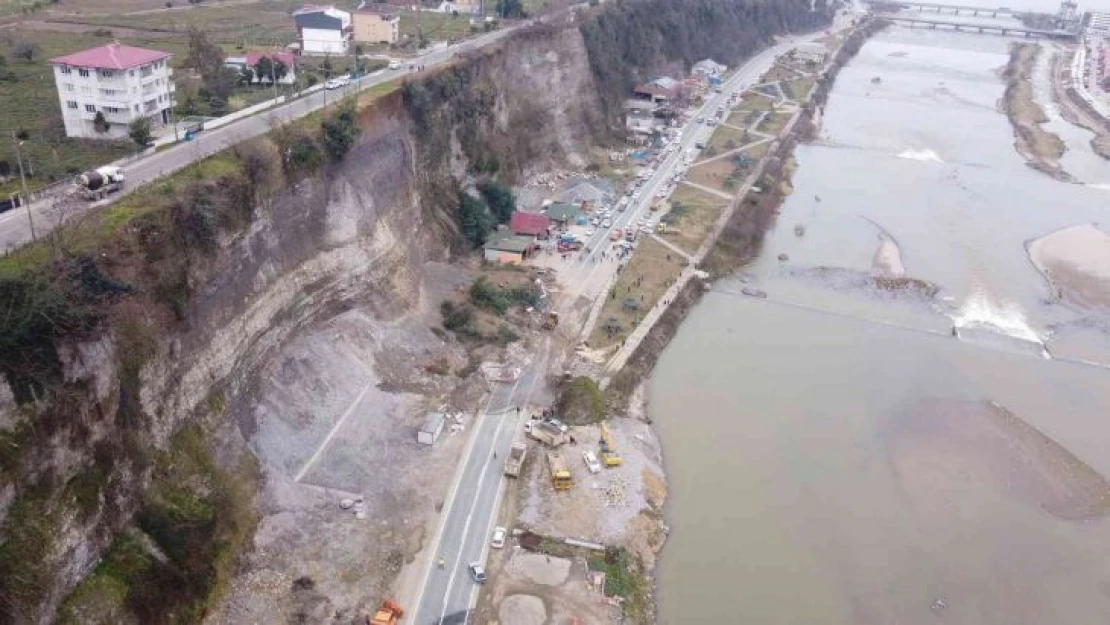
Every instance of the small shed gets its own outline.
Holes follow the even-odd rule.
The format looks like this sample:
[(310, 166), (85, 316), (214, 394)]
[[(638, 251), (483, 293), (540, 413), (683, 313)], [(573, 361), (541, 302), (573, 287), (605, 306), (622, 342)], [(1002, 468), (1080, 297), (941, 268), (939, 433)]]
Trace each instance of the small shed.
[(565, 227), (571, 223), (579, 214), (579, 207), (575, 205), (566, 203), (553, 203), (546, 210), (547, 215), (554, 224), (560, 227)]
[(509, 229), (494, 231), (483, 247), (485, 261), (502, 264), (520, 264), (530, 256), (535, 246), (535, 237), (514, 235)]
[(424, 422), (419, 429), (417, 435), (417, 441), (422, 444), (427, 445), (434, 445), (444, 429), (446, 418), (443, 413), (435, 412), (430, 412), (427, 416)]

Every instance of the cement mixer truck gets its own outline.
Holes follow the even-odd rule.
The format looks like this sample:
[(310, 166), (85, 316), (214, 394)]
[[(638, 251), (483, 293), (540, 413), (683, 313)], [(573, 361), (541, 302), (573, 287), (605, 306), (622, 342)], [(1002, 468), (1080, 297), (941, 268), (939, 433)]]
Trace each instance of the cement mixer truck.
[(119, 167), (111, 166), (105, 166), (78, 175), (76, 179), (76, 188), (79, 195), (88, 200), (93, 201), (102, 199), (107, 195), (123, 188), (125, 178), (123, 170)]

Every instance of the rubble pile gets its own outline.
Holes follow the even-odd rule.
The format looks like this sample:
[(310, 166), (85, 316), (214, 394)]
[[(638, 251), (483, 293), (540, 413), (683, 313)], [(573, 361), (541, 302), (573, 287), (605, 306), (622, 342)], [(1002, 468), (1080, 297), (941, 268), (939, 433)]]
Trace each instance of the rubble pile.
[(610, 480), (609, 483), (599, 488), (598, 493), (605, 507), (616, 508), (620, 508), (627, 507), (629, 502), (626, 493), (627, 481), (622, 477), (618, 476)]

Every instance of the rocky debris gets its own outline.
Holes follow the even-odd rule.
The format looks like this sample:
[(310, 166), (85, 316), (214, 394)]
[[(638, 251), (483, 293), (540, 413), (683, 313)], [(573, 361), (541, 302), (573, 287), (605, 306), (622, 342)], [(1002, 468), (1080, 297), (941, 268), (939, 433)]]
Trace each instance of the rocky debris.
[(623, 477), (617, 476), (609, 481), (606, 485), (598, 487), (597, 492), (604, 506), (612, 508), (620, 508), (627, 507), (630, 502), (626, 493), (627, 482)]

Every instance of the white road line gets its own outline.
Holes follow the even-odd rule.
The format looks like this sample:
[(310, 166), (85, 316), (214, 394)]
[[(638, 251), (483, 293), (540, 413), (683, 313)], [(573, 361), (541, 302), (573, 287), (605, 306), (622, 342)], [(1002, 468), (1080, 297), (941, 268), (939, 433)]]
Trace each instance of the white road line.
[[(500, 506), (505, 490), (507, 481), (503, 473), (498, 482), (498, 491), (484, 536), (489, 537), (497, 519)], [(476, 605), (480, 592), (480, 587), (476, 585), (472, 590), (469, 605), (470, 611), (465, 614), (463, 625), (469, 622), (470, 613)], [(537, 367), (537, 372), (542, 371), (546, 365), (550, 344), (550, 338), (545, 338), (543, 350), (543, 356), (538, 363), (545, 366)], [(521, 404), (526, 406), (534, 392), (538, 375), (533, 375), (532, 382)], [(488, 538), (484, 543), (480, 561), (487, 562), (490, 546)], [(518, 417), (514, 426), (519, 426), (522, 419)], [(529, 418), (525, 415), (520, 415), (524, 418)]]
[(350, 405), (347, 410), (331, 429), (321, 444), (310, 458), (296, 475), (294, 481), (299, 482), (317, 461), (341, 427), (350, 416), (369, 390), (374, 386), (374, 382), (369, 382)]
[[(472, 502), (463, 528), (460, 547), (456, 556), (444, 595), (443, 607), (438, 622), (442, 622), (447, 610), (452, 589), (458, 572), (458, 568), (463, 558), (466, 539), (469, 533), (469, 528), (472, 522), (475, 509), (479, 499), (477, 495)], [(480, 473), (477, 481), (479, 488), (491, 463), (495, 445), (491, 445), (486, 461)], [(495, 442), (505, 421), (508, 409), (502, 413), (493, 437)]]
[(437, 529), (433, 540), (428, 544), (432, 548), (426, 557), (420, 588), (416, 600), (411, 605), (415, 606), (413, 616), (415, 622), (428, 584), (432, 561), (440, 549), (440, 543), (463, 476), (477, 440), (480, 429), (480, 423), (487, 414), (494, 395), (492, 390), (487, 398), (485, 407), (476, 416), (466, 450), (461, 458), (455, 473), (452, 484), (445, 499)]

